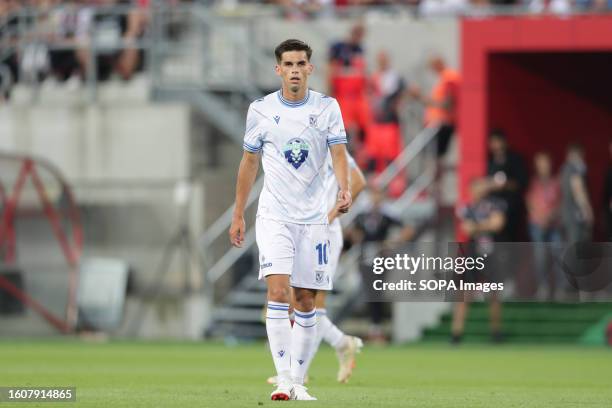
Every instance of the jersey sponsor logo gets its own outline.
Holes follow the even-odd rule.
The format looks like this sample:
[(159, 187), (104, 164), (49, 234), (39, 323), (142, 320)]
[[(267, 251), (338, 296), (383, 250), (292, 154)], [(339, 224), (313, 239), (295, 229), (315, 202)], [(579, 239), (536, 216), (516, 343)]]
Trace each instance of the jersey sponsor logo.
[(277, 125), (279, 123), (280, 117), (281, 116), (276, 115), (273, 117)]
[(317, 123), (317, 116), (315, 115), (310, 115), (309, 118), (309, 125), (312, 127), (316, 127)]
[(316, 284), (321, 285), (322, 285), (329, 282), (329, 278), (325, 273), (325, 272), (320, 271), (316, 271), (315, 274), (315, 280)]
[(310, 148), (308, 144), (302, 139), (294, 138), (289, 141), (283, 148), (285, 157), (288, 162), (297, 170), (304, 162), (308, 156)]

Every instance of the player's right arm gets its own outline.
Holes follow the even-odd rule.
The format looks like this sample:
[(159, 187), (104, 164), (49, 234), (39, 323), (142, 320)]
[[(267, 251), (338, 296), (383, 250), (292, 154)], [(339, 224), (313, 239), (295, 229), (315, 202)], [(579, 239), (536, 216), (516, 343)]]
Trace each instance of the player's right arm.
[(241, 247), (244, 240), (244, 236), (246, 228), (244, 217), (244, 213), (247, 200), (255, 180), (259, 167), (259, 154), (246, 151), (244, 151), (240, 164), (237, 178), (236, 191), (235, 206), (232, 219), (232, 223), (229, 232), (231, 244), (237, 247)]
[(255, 180), (259, 167), (259, 153), (263, 147), (262, 131), (259, 122), (262, 116), (253, 109), (253, 105), (251, 105), (247, 114), (246, 124), (246, 128), (243, 145), (244, 151), (240, 164), (237, 179), (235, 205), (229, 234), (232, 245), (236, 247), (241, 247), (244, 240), (246, 225), (245, 227), (244, 213), (247, 200)]

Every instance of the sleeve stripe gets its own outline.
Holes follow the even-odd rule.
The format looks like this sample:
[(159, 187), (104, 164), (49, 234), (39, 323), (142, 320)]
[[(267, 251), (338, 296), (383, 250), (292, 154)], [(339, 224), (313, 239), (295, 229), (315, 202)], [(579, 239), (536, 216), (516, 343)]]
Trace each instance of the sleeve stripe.
[(347, 144), (348, 142), (349, 141), (345, 138), (340, 138), (336, 139), (328, 139), (327, 144), (331, 146), (331, 145), (340, 144)]
[(260, 151), (262, 149), (262, 145), (258, 146), (251, 145), (246, 142), (244, 142), (243, 145), (244, 150), (255, 153)]

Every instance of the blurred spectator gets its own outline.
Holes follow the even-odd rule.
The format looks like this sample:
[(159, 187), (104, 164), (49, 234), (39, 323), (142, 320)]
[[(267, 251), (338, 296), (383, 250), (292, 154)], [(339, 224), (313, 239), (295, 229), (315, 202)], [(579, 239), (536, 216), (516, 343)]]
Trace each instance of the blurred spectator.
[(358, 163), (363, 163), (363, 158), (358, 155), (363, 153), (359, 147), (365, 138), (364, 134), (370, 121), (370, 115), (367, 97), (367, 75), (364, 51), (361, 44), (365, 33), (365, 26), (361, 23), (357, 23), (351, 28), (350, 37), (346, 40), (335, 43), (330, 47), (328, 79), (330, 94), (336, 98), (341, 108), (344, 124)]
[(367, 170), (381, 172), (400, 153), (402, 144), (399, 109), (403, 94), (406, 87), (406, 83), (399, 73), (392, 68), (387, 51), (380, 51), (377, 56), (377, 71), (370, 77), (370, 98), (372, 109), (372, 120), (366, 135), (365, 145), (369, 161)]
[(419, 92), (414, 92), (414, 97), (422, 102), (426, 106), (425, 113), (424, 124), (428, 127), (438, 127), (435, 137), (437, 145), (437, 156), (440, 160), (446, 153), (452, 136), (456, 130), (456, 123), (458, 104), (460, 81), (460, 74), (447, 66), (442, 57), (438, 55), (434, 55), (429, 60), (429, 68), (437, 75), (438, 80), (432, 89), (429, 97), (425, 97)]
[(292, 20), (300, 20), (310, 18), (329, 16), (333, 15), (334, 2), (331, 0), (277, 0), (277, 3), (282, 7), (285, 17)]
[[(17, 14), (21, 7), (20, 3), (16, 0), (0, 0), (0, 40), (2, 40), (2, 48), (14, 46), (17, 40), (17, 32), (19, 23)], [(4, 99), (8, 99), (10, 95), (11, 87), (18, 79), (19, 70), (17, 54), (0, 52), (0, 102)]]
[(469, 9), (470, 1), (468, 0), (423, 0), (419, 2), (418, 14), (425, 17), (440, 16), (451, 16), (465, 13)]
[(608, 147), (610, 156), (610, 160), (607, 172), (604, 190), (604, 207), (605, 215), (607, 226), (607, 241), (612, 242), (612, 138), (609, 142)]
[(528, 214), (530, 239), (534, 243), (534, 258), (536, 271), (539, 282), (540, 294), (544, 283), (548, 283), (548, 299), (554, 299), (555, 291), (560, 281), (561, 273), (558, 267), (558, 263), (554, 258), (559, 251), (561, 242), (560, 217), (561, 192), (559, 182), (552, 174), (552, 163), (550, 155), (546, 152), (539, 152), (534, 157), (535, 176), (530, 183), (526, 198)]
[[(67, 0), (60, 3), (51, 13), (53, 28), (50, 39), (53, 44), (69, 47), (74, 47), (77, 43), (76, 41), (77, 31), (79, 27), (78, 21), (79, 13), (81, 6), (77, 0)], [(84, 77), (84, 73), (77, 58), (77, 54), (74, 48), (68, 48), (66, 49), (51, 49), (50, 54), (50, 59), (51, 69), (56, 78), (62, 82), (72, 78)]]
[(44, 79), (50, 68), (48, 44), (48, 37), (53, 29), (51, 15), (51, 10), (57, 0), (34, 0), (28, 5), (31, 6), (29, 13), (22, 22), (22, 27), (27, 26), (28, 31), (22, 34), (22, 39), (26, 40), (20, 50), (19, 58), (20, 60), (20, 75), (21, 79), (33, 83), (38, 82)]
[(491, 134), (489, 140), (489, 154), (487, 174), (489, 178), (489, 188), (492, 194), (505, 202), (507, 221), (501, 235), (501, 240), (512, 242), (521, 241), (521, 234), (525, 219), (525, 208), (523, 198), (523, 194), (526, 189), (528, 181), (528, 173), (522, 157), (517, 153), (509, 149), (505, 134), (500, 130), (494, 130)]
[[(474, 270), (459, 276), (465, 282), (498, 282), (496, 276), (498, 269), (494, 264), (496, 257), (490, 256), (496, 250), (495, 242), (500, 241), (501, 234), (507, 221), (505, 214), (506, 208), (505, 201), (488, 194), (488, 181), (484, 179), (474, 179), (470, 184), (470, 204), (458, 210), (458, 216), (461, 221), (461, 229), (469, 237), (468, 250), (466, 256), (478, 257), (487, 254), (487, 260), (482, 271)], [(457, 344), (461, 342), (464, 330), (469, 304), (473, 298), (473, 292), (464, 292), (462, 301), (455, 303), (452, 325), (452, 343)], [(490, 307), (490, 327), (492, 339), (495, 343), (501, 340), (501, 320), (502, 306), (494, 290), (489, 295)]]
[(528, 8), (529, 12), (534, 13), (542, 13), (563, 14), (567, 14), (571, 12), (572, 6), (570, 0), (530, 0), (528, 3)]
[[(96, 48), (97, 76), (99, 80), (107, 80), (114, 71), (124, 80), (131, 78), (135, 71), (143, 66), (143, 51), (136, 47), (136, 43), (144, 33), (146, 19), (141, 9), (134, 7), (126, 14), (109, 11), (96, 13), (92, 7), (88, 7), (81, 10), (78, 17), (78, 30), (79, 42), (85, 46), (78, 50), (78, 57), (82, 66), (89, 68), (90, 60), (91, 44), (94, 43)], [(108, 6), (121, 5), (125, 6), (132, 4), (127, 0), (101, 0), (101, 5)], [(122, 45), (127, 48), (120, 49)]]
[(587, 242), (591, 240), (591, 236), (593, 221), (593, 212), (588, 193), (586, 181), (587, 166), (584, 157), (584, 148), (580, 145), (575, 143), (568, 146), (567, 151), (566, 160), (563, 166), (561, 173), (562, 209), (562, 219), (566, 242), (570, 244), (580, 242)]
[[(410, 240), (414, 234), (413, 228), (409, 226), (404, 226), (398, 238), (391, 242), (390, 238), (392, 227), (402, 227), (402, 222), (393, 215), (386, 204), (384, 191), (373, 184), (369, 190), (371, 204), (370, 208), (356, 216), (354, 226), (346, 231), (347, 240), (354, 244), (361, 244), (360, 263), (360, 270), (363, 275), (367, 276), (371, 275), (373, 259), (379, 256), (383, 256), (383, 250), (394, 243)], [(369, 341), (377, 343), (385, 343), (386, 339), (383, 333), (382, 326), (385, 315), (385, 303), (377, 302), (369, 302), (368, 305), (371, 323), (368, 336)]]
[(587, 11), (599, 13), (602, 13), (612, 9), (612, 0), (576, 0), (575, 3), (576, 8), (581, 11)]

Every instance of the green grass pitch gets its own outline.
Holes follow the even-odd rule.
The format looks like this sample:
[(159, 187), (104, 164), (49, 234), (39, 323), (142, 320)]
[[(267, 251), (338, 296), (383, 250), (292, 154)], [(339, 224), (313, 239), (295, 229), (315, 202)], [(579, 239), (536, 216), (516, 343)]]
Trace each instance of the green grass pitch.
[(321, 350), (312, 366), (309, 390), (320, 399), (316, 403), (269, 401), (270, 387), (264, 381), (273, 371), (271, 359), (264, 343), (228, 347), (218, 343), (113, 342), (107, 343), (88, 343), (77, 341), (6, 341), (0, 341), (0, 386), (76, 386), (78, 402), (74, 403), (0, 403), (0, 408), (7, 407), (213, 407), (218, 408), (271, 406), (299, 404), (321, 407), (375, 408), (380, 407), (470, 407), (502, 408), (513, 407), (612, 407), (612, 350), (604, 348), (533, 346), (503, 346), (465, 345), (455, 348), (443, 344), (380, 348), (365, 348), (359, 359), (357, 368), (349, 384), (343, 385), (335, 383), (336, 360), (332, 350), (326, 347)]

